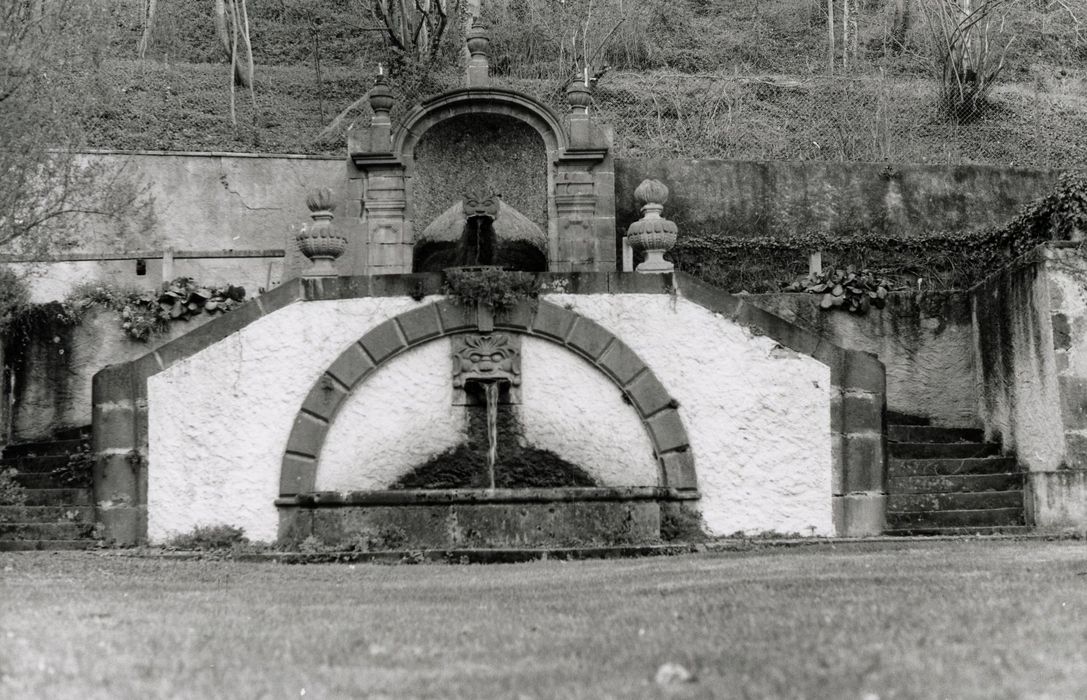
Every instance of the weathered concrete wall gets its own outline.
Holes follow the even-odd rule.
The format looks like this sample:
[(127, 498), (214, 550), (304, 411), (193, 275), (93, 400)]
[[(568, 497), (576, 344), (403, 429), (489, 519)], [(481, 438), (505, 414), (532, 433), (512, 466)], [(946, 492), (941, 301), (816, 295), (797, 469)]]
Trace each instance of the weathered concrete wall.
[(814, 162), (757, 162), (714, 160), (640, 160), (616, 159), (617, 223), (622, 231), (638, 217), (632, 191), (643, 178), (658, 178), (672, 189), (666, 212), (684, 234), (727, 233), (734, 235), (766, 235), (783, 230), (849, 231), (858, 229), (877, 230), (906, 234), (934, 230), (972, 229), (1002, 223), (1013, 217), (1020, 206), (1045, 193), (1056, 181), (1056, 172), (973, 165), (956, 166)]
[(970, 298), (966, 293), (926, 294), (896, 293), (889, 295), (885, 309), (871, 309), (863, 315), (819, 308), (819, 295), (793, 293), (747, 295), (746, 299), (757, 306), (810, 330), (840, 346), (876, 354), (886, 367), (887, 391), (887, 408), (900, 413), (929, 417), (934, 425), (953, 427), (973, 427), (979, 424), (977, 387), (974, 377), (974, 350)]
[(166, 333), (154, 337), (147, 342), (134, 341), (124, 334), (118, 313), (108, 310), (90, 309), (78, 325), (56, 330), (55, 335), (39, 338), (24, 348), (9, 351), (6, 360), (13, 372), (11, 403), (11, 438), (14, 442), (46, 439), (59, 429), (89, 425), (92, 419), (91, 388), (93, 375), (107, 365), (133, 360), (213, 319), (211, 314), (201, 314), (188, 321), (172, 324)]
[[(1045, 192), (1055, 180), (1053, 172), (978, 166), (935, 166), (874, 164), (793, 162), (781, 163), (699, 160), (621, 160), (616, 161), (617, 228), (622, 231), (639, 216), (633, 201), (633, 190), (645, 176), (664, 180), (673, 191), (666, 214), (686, 233), (715, 232), (763, 234), (802, 226), (831, 231), (861, 227), (907, 232), (978, 227), (1007, 221), (1021, 205)], [(361, 194), (345, 177), (344, 159), (286, 155), (151, 153), (97, 153), (86, 156), (113, 165), (123, 165), (150, 187), (156, 224), (146, 240), (106, 246), (100, 242), (114, 240), (109, 225), (98, 221), (92, 245), (71, 252), (120, 252), (120, 248), (196, 250), (225, 249), (287, 249), (287, 259), (234, 259), (223, 261), (178, 261), (178, 272), (208, 283), (242, 283), (253, 291), (296, 275), (305, 263), (295, 249), (287, 226), (306, 222), (305, 194), (315, 187), (332, 187), (339, 203), (336, 222), (351, 240), (340, 270), (349, 275), (352, 262), (363, 258), (359, 220)], [(446, 133), (429, 134), (420, 145), (420, 156), (460, 154), (466, 170), (424, 169), (415, 188), (420, 198), (413, 215), (426, 223), (458, 194), (467, 179), (495, 180), (508, 201), (533, 220), (547, 213), (541, 210), (543, 169), (536, 168), (536, 134), (519, 135), (515, 163), (499, 167), (497, 151), (468, 149), (454, 122)], [(134, 261), (115, 263), (65, 263), (48, 266), (37, 286), (36, 299), (59, 299), (75, 281), (92, 278), (148, 287), (157, 284), (160, 263), (149, 260), (147, 277), (136, 277)], [(428, 175), (441, 192), (433, 195), (426, 183)]]
[(1052, 332), (1052, 344), (1057, 384), (1060, 396), (1059, 406), (1060, 420), (1058, 429), (1063, 431), (1063, 453), (1059, 471), (1033, 471), (1029, 476), (1029, 510), (1036, 525), (1047, 528), (1072, 527), (1087, 528), (1087, 286), (1087, 260), (1080, 249), (1051, 246), (1044, 249), (1045, 290), (1048, 294), (1048, 319)]
[(1052, 244), (1038, 249), (1022, 261), (1022, 265), (994, 276), (973, 291), (978, 375), (982, 390), (981, 409), (988, 433), (1001, 436), (1006, 448), (1015, 450), (1026, 471), (1026, 504), (1029, 522), (1043, 529), (1087, 527), (1087, 289), (1087, 261), (1080, 250)]
[[(773, 531), (832, 535), (831, 370), (823, 363), (791, 351), (689, 301), (662, 294), (548, 295), (549, 300), (588, 317), (630, 344), (676, 399), (690, 434), (706, 523), (714, 533)], [(281, 460), (299, 408), (321, 374), (341, 352), (382, 321), (421, 304), (403, 296), (296, 303), (264, 317), (149, 378), (148, 537), (155, 542), (202, 524), (227, 523), (242, 526), (253, 539), (275, 539)], [(606, 481), (643, 483), (657, 469), (648, 445), (622, 439), (635, 427), (644, 431), (616, 388), (579, 381), (580, 373), (558, 377), (551, 347), (534, 359), (544, 342), (524, 343), (523, 416), (537, 445), (571, 458), (589, 453), (576, 442), (601, 442), (612, 447), (595, 455), (618, 461), (604, 469)], [(360, 454), (386, 454), (389, 431), (409, 439), (438, 420), (437, 437), (426, 448), (439, 451), (451, 439), (458, 424), (448, 405), (430, 406), (430, 401), (445, 399), (444, 383), (451, 382), (446, 339), (437, 339), (393, 359), (374, 376), (376, 397), (362, 398), (372, 381), (364, 382), (329, 429), (325, 452), (348, 455), (355, 466)], [(361, 472), (339, 459), (326, 476), (323, 451), (316, 483), (332, 488), (374, 488), (410, 464), (385, 465), (380, 474)], [(555, 382), (565, 382), (566, 402), (553, 402)], [(405, 395), (419, 389), (429, 406), (421, 407)], [(544, 382), (535, 395), (531, 379)]]
[(1049, 296), (1043, 264), (1030, 260), (991, 277), (972, 291), (972, 298), (975, 332), (977, 380), (980, 386), (980, 414), (988, 437), (1001, 439), (1005, 448), (1016, 453), (1021, 465), (1030, 471), (1050, 471), (1061, 467), (1065, 459), (1059, 388), (1054, 352)]
[[(344, 214), (347, 184), (343, 159), (304, 156), (203, 153), (100, 153), (90, 153), (84, 157), (112, 168), (124, 167), (124, 172), (147, 186), (153, 201), (154, 229), (141, 239), (121, 235), (117, 225), (92, 219), (95, 234), (85, 246), (69, 249), (64, 253), (115, 253), (173, 248), (177, 250), (251, 250), (288, 249), (288, 258), (242, 258), (176, 261), (174, 276), (188, 275), (206, 284), (240, 283), (254, 293), (261, 287), (269, 287), (296, 273), (301, 263), (288, 230), (289, 224), (307, 222), (306, 192), (319, 187), (332, 187), (340, 204), (336, 213)], [(161, 261), (148, 260), (148, 276), (137, 276), (135, 261), (59, 263), (40, 264), (33, 285), (35, 299), (46, 301), (60, 298), (79, 281), (100, 280), (152, 289), (161, 281)]]

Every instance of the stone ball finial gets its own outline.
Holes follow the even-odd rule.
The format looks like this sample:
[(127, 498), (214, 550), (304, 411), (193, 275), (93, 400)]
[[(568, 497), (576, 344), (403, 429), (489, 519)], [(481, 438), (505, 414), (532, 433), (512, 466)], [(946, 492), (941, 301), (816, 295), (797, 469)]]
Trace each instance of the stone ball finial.
[(383, 72), (379, 72), (375, 79), (374, 86), (370, 91), (369, 96), (369, 103), (374, 114), (387, 114), (392, 108), (394, 104), (394, 94), (388, 86), (386, 78)]
[(639, 206), (644, 206), (651, 203), (662, 205), (667, 202), (669, 191), (668, 187), (660, 181), (655, 179), (644, 179), (636, 188), (634, 192), (634, 197)]

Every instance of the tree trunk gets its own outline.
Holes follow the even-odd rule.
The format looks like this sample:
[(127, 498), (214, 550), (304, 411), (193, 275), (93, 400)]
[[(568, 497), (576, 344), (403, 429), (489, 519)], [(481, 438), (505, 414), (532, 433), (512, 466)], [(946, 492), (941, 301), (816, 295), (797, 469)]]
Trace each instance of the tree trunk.
[(847, 70), (849, 66), (850, 26), (850, 14), (851, 16), (850, 0), (842, 0), (842, 63), (843, 69)]
[(147, 0), (146, 10), (143, 19), (143, 30), (138, 45), (138, 58), (144, 59), (152, 34), (155, 22), (157, 10), (157, 0)]
[(827, 24), (828, 30), (828, 74), (833, 75), (836, 57), (835, 42), (834, 0), (827, 0), (828, 16)]
[(900, 52), (906, 47), (907, 35), (910, 27), (911, 19), (909, 0), (895, 0), (895, 8), (890, 39), (890, 47), (895, 53)]

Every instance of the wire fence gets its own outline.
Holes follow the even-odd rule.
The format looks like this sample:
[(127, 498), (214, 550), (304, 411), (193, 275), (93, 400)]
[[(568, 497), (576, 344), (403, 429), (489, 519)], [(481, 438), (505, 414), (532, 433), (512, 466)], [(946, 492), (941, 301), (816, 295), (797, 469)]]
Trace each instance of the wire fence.
[[(611, 72), (593, 86), (592, 115), (615, 131), (614, 155), (632, 158), (717, 158), (747, 160), (801, 160), (961, 164), (984, 163), (1043, 168), (1087, 168), (1087, 70), (1079, 83), (1049, 87), (1041, 83), (995, 85), (984, 108), (955, 116), (941, 105), (941, 89), (935, 78), (876, 70), (860, 76), (812, 76), (802, 79), (755, 75)], [(565, 81), (494, 76), (494, 84), (530, 94), (561, 114), (565, 112)], [(392, 117), (398, 122), (426, 94), (403, 90)], [(433, 77), (427, 86), (433, 91), (462, 86), (460, 74)]]
[[(1087, 0), (1019, 0), (993, 4), (992, 21), (975, 25), (968, 37), (941, 45), (938, 7), (950, 8), (950, 22), (960, 22), (959, 3), (948, 0), (903, 0), (894, 3), (853, 0), (730, 0), (727, 6), (685, 3), (568, 0), (560, 5), (528, 1), (492, 11), (491, 64), (495, 83), (531, 94), (561, 113), (566, 110), (564, 88), (583, 69), (588, 54), (591, 73), (603, 73), (593, 84), (593, 111), (598, 120), (614, 128), (616, 156), (651, 158), (708, 158), (937, 163), (986, 163), (1045, 168), (1087, 168), (1087, 39)], [(459, 87), (461, 73), (429, 77), (428, 89)], [(425, 81), (417, 81), (408, 100), (413, 101)], [(985, 68), (987, 76), (974, 76), (974, 67)], [(995, 82), (982, 80), (995, 70)], [(991, 3), (974, 0), (975, 9)]]

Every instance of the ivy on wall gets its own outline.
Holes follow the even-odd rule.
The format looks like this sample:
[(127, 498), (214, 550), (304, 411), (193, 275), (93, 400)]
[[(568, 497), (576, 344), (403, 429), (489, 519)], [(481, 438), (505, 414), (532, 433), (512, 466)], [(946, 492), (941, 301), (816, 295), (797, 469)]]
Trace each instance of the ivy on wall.
[(797, 231), (772, 236), (682, 235), (670, 255), (678, 268), (732, 292), (778, 292), (796, 283), (797, 278), (807, 273), (807, 256), (814, 251), (822, 251), (824, 267), (845, 270), (850, 266), (901, 282), (922, 280), (928, 290), (966, 289), (1046, 240), (1079, 240), (1087, 236), (1087, 176), (1080, 173), (1065, 173), (1052, 193), (1026, 205), (1014, 219), (1002, 226), (970, 231), (935, 231), (918, 235), (896, 236), (880, 231), (859, 230), (847, 232)]
[(121, 331), (132, 340), (144, 342), (167, 329), (171, 322), (187, 320), (197, 315), (226, 313), (244, 302), (245, 288), (231, 285), (220, 287), (205, 287), (184, 276), (165, 284), (157, 291), (140, 290), (99, 283), (90, 283), (78, 286), (63, 300), (31, 304), (25, 281), (8, 268), (0, 268), (0, 333), (9, 345), (25, 347), (39, 339), (51, 339), (58, 344), (65, 330), (80, 323), (85, 312), (96, 307), (117, 311)]

